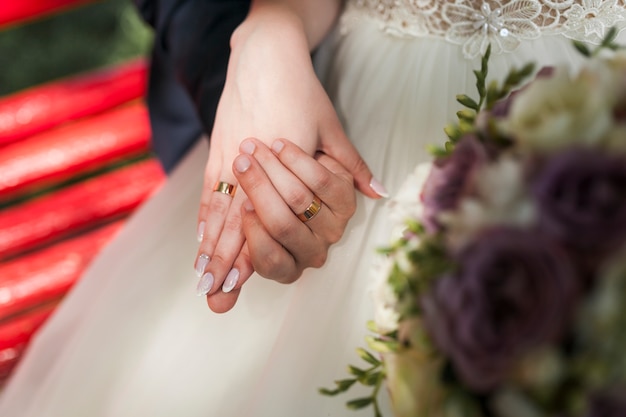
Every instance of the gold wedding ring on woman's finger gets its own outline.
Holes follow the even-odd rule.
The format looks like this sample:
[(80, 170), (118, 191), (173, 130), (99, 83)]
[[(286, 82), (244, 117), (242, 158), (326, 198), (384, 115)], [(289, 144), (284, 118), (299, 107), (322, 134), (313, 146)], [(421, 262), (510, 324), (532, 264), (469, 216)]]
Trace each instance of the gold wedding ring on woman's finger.
[(307, 222), (313, 218), (318, 214), (322, 207), (322, 203), (319, 197), (318, 198), (315, 194), (313, 200), (311, 203), (303, 213), (297, 215), (299, 219), (303, 222)]
[(227, 195), (231, 197), (233, 197), (235, 193), (237, 186), (226, 182), (221, 181), (217, 181), (213, 189), (214, 192), (219, 192)]

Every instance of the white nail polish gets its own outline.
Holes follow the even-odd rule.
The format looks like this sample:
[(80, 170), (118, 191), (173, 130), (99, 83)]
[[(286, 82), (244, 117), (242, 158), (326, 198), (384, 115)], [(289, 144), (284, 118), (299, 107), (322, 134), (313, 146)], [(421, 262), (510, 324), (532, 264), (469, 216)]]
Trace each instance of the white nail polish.
[(248, 157), (242, 156), (241, 156), (236, 159), (235, 160), (234, 165), (237, 172), (242, 173), (246, 172), (250, 167), (251, 163)]
[(241, 151), (249, 155), (253, 155), (256, 148), (255, 143), (250, 140), (245, 140), (245, 141), (241, 143)]
[(198, 283), (196, 290), (197, 295), (199, 296), (203, 296), (207, 295), (210, 291), (212, 287), (214, 282), (214, 278), (212, 274), (208, 272), (203, 275)]
[(281, 152), (285, 145), (284, 144), (281, 140), (276, 140), (272, 143), (271, 147), (274, 152), (278, 154), (279, 153)]
[(235, 268), (233, 268), (227, 275), (223, 285), (222, 286), (222, 290), (225, 294), (226, 293), (230, 292), (236, 285), (238, 281), (240, 275), (239, 271)]
[(209, 256), (205, 254), (201, 254), (197, 259), (194, 268), (195, 266), (195, 271), (197, 276), (200, 277), (202, 276), (206, 267), (210, 260)]
[(198, 225), (197, 234), (197, 238), (198, 242), (202, 242), (204, 234), (205, 224), (207, 224), (203, 221), (201, 221)]
[(373, 177), (372, 178), (370, 182), (370, 188), (380, 196), (385, 198), (389, 198), (389, 194), (385, 187), (377, 180)]

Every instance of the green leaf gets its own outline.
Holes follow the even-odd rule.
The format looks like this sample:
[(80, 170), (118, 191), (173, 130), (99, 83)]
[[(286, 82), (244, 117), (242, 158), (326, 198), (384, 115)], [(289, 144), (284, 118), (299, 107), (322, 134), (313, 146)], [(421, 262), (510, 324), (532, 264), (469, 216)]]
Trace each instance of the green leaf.
[(353, 385), (357, 382), (357, 379), (345, 379), (341, 380), (334, 381), (337, 387), (334, 389), (320, 388), (318, 390), (320, 394), (330, 396), (334, 396), (347, 391)]
[(465, 109), (458, 111), (456, 114), (459, 119), (466, 122), (473, 123), (476, 117), (476, 113), (473, 111), (466, 109)]
[(501, 91), (498, 87), (497, 83), (495, 81), (491, 82), (487, 90), (487, 105), (489, 109), (501, 96)]
[(362, 359), (367, 362), (375, 366), (379, 366), (381, 363), (379, 360), (370, 353), (364, 349), (362, 348), (357, 348), (357, 352)]
[(342, 392), (341, 391), (337, 389), (332, 390), (325, 388), (319, 388), (318, 391), (321, 395), (331, 396), (335, 396)]
[(579, 52), (586, 57), (591, 57), (592, 54), (588, 47), (582, 42), (580, 41), (573, 41), (574, 46), (578, 52)]
[(478, 112), (480, 108), (478, 103), (470, 97), (464, 94), (461, 94), (456, 96), (456, 100), (461, 104)]
[(462, 133), (458, 127), (458, 126), (450, 124), (444, 128), (444, 131), (450, 140), (455, 141), (455, 142), (459, 140), (462, 135)]
[(617, 28), (613, 26), (609, 30), (603, 40), (600, 46), (607, 47), (613, 43), (613, 42), (616, 38), (618, 34)]
[(353, 375), (357, 377), (359, 377), (365, 374), (365, 371), (352, 365), (348, 365), (348, 372)]
[(488, 70), (488, 63), (490, 58), (491, 52), (491, 44), (489, 44), (483, 57), (481, 61), (481, 71), (487, 74)]
[(381, 373), (379, 372), (368, 372), (367, 374), (362, 377), (359, 378), (359, 382), (364, 385), (367, 386), (374, 386), (378, 384), (380, 377)]
[(486, 78), (486, 73), (484, 72), (484, 68), (481, 68), (481, 70), (473, 70), (473, 72), (476, 78), (478, 84), (479, 83), (484, 83), (484, 82)]
[(355, 379), (345, 379), (341, 380), (334, 381), (337, 386), (337, 390), (341, 391), (339, 392), (344, 392), (348, 390), (353, 384), (357, 382), (357, 380)]
[(373, 320), (368, 320), (366, 323), (366, 328), (370, 331), (374, 333), (379, 333), (379, 331), (375, 321)]
[(533, 74), (536, 66), (535, 63), (528, 63), (519, 71), (521, 78), (526, 78)]
[(440, 158), (444, 157), (448, 155), (448, 152), (444, 149), (438, 146), (435, 146), (431, 145), (427, 147), (427, 151), (435, 158)]
[(505, 80), (503, 89), (502, 96), (506, 95), (511, 89), (516, 87), (520, 85), (523, 81), (533, 73), (535, 67), (534, 63), (528, 63), (518, 70), (518, 69), (513, 70), (510, 72)]
[(484, 96), (485, 92), (485, 86), (486, 74), (481, 71), (474, 70), (473, 72), (476, 78), (476, 87), (480, 97), (482, 98)]
[(464, 120), (460, 120), (459, 125), (459, 130), (463, 133), (461, 134), (466, 134), (474, 131), (475, 129), (473, 121)]
[(365, 398), (360, 398), (353, 400), (350, 401), (346, 404), (349, 409), (355, 410), (364, 408), (372, 404), (374, 400), (372, 397), (363, 397)]
[(369, 347), (373, 350), (381, 353), (385, 353), (394, 352), (398, 350), (399, 346), (399, 342), (390, 340), (388, 341), (375, 338), (370, 336), (371, 337), (366, 337), (366, 341)]

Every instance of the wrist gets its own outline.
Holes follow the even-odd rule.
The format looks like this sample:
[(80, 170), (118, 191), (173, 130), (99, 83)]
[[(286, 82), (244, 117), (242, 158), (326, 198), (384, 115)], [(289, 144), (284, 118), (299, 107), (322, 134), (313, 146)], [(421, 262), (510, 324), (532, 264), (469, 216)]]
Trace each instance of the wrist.
[(272, 5), (253, 6), (245, 20), (236, 28), (231, 37), (230, 42), (231, 50), (235, 51), (241, 48), (244, 44), (257, 39), (264, 39), (268, 46), (276, 42), (275, 45), (280, 45), (286, 42), (294, 43), (297, 42), (301, 48), (306, 48), (307, 52), (311, 50), (312, 46), (307, 37), (303, 23), (299, 15), (288, 6), (270, 4)]

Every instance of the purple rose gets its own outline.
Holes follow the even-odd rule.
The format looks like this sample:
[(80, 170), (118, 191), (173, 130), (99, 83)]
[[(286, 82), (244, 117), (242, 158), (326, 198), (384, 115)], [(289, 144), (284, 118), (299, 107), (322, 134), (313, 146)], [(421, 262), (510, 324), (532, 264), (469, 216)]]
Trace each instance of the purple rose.
[(567, 255), (549, 239), (526, 230), (502, 228), (486, 231), (460, 253), (455, 260), (460, 269), (438, 280), (430, 296), (423, 300), (427, 325), (438, 348), (450, 359), (458, 377), (472, 390), (485, 393), (494, 388), (506, 378), (513, 363), (524, 353), (535, 347), (558, 340), (567, 326), (577, 297), (578, 281)]
[(481, 143), (473, 136), (464, 136), (456, 145), (450, 157), (436, 159), (422, 190), (421, 199), (424, 206), (423, 223), (430, 232), (437, 232), (441, 227), (437, 219), (438, 213), (456, 208), (461, 197), (468, 192), (471, 187), (473, 174), (477, 168), (485, 163), (487, 158), (485, 151)]
[(554, 156), (545, 162), (544, 167), (533, 180), (532, 192), (538, 204), (539, 223), (542, 230), (563, 242), (566, 246), (591, 251), (610, 249), (624, 242), (626, 235), (626, 158), (607, 154), (589, 149), (572, 149)]

